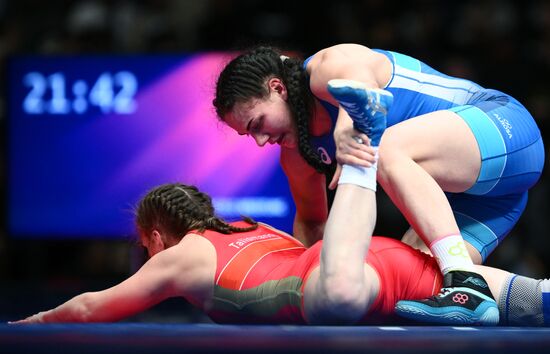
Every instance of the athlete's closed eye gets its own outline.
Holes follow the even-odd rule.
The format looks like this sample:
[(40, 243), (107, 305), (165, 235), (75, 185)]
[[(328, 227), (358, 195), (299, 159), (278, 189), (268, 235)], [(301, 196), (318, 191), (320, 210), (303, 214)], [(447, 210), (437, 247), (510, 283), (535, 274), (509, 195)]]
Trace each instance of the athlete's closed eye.
[(264, 116), (262, 115), (257, 118), (253, 119), (250, 125), (250, 127), (249, 131), (255, 133), (259, 132), (261, 129), (263, 125), (264, 120)]

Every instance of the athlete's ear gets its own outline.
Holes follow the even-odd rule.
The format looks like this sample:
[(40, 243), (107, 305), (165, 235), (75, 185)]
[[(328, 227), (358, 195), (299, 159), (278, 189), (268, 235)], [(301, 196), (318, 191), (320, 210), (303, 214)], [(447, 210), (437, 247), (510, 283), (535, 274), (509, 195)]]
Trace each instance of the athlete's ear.
[(280, 78), (274, 77), (270, 79), (269, 78), (268, 84), (270, 91), (270, 92), (274, 92), (278, 94), (286, 101), (288, 97), (288, 92), (284, 83)]
[(149, 245), (151, 256), (165, 249), (165, 244), (162, 236), (158, 230), (154, 229), (151, 234), (151, 238), (149, 244)]

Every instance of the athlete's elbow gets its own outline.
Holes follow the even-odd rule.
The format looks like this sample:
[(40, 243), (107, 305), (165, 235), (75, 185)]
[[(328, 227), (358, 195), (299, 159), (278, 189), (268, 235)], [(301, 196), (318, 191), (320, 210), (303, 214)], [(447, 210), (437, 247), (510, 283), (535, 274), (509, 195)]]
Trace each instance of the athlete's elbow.
[(339, 324), (353, 324), (362, 318), (366, 310), (367, 303), (366, 292), (363, 285), (357, 283), (361, 282), (350, 282), (343, 279), (326, 279), (321, 286), (320, 293), (320, 305), (318, 309), (319, 316), (318, 318), (320, 322)]
[[(92, 293), (89, 292), (79, 295), (72, 300), (71, 299), (72, 304), (69, 308), (69, 311), (66, 312), (66, 316), (60, 316), (61, 317), (59, 322), (74, 322), (78, 323), (97, 322), (96, 315), (94, 310), (95, 308), (96, 302)], [(60, 311), (60, 315), (63, 313)]]

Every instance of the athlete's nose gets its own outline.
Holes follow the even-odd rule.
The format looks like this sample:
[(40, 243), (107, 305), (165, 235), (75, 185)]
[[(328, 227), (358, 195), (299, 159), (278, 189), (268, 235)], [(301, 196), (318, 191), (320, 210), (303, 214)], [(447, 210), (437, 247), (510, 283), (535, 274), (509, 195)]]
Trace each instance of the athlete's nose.
[(254, 139), (256, 142), (258, 146), (263, 147), (269, 140), (269, 135), (267, 134), (258, 133), (256, 134), (252, 134)]

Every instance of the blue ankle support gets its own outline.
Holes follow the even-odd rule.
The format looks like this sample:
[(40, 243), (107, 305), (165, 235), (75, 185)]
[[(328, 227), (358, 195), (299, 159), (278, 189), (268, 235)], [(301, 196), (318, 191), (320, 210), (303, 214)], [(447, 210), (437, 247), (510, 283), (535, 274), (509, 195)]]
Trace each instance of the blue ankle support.
[(550, 326), (550, 279), (545, 279), (541, 281), (542, 301), (543, 310), (544, 322), (544, 326)]

